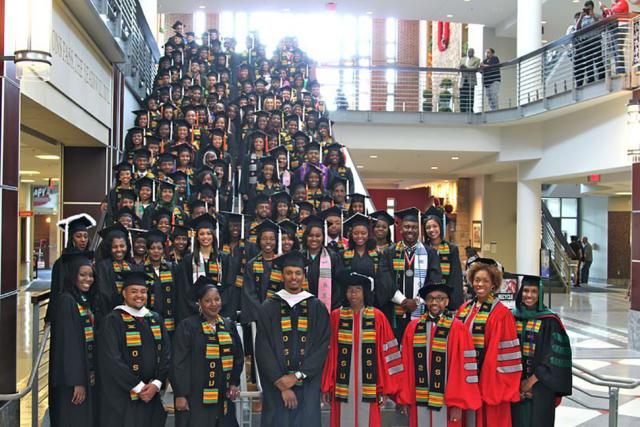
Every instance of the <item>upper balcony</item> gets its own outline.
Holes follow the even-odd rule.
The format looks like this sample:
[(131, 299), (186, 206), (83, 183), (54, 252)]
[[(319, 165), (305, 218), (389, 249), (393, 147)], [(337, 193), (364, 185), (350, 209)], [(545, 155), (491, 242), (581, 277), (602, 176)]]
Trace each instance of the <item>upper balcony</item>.
[(336, 111), (331, 115), (336, 121), (358, 123), (398, 124), (461, 125), (506, 124), (510, 122), (573, 106), (587, 105), (586, 101), (613, 96), (622, 96), (639, 86), (640, 46), (640, 16), (630, 14), (608, 18), (547, 44), (543, 47), (524, 56), (478, 71), (471, 71), (454, 68), (425, 68), (421, 67), (318, 65), (318, 75), (330, 75), (336, 84), (323, 84), (323, 92)]

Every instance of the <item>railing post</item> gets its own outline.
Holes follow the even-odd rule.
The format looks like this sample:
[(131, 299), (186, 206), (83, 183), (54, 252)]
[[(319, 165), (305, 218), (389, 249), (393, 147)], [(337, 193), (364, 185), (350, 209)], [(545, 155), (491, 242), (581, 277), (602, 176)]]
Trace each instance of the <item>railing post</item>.
[(40, 330), (39, 326), (40, 322), (40, 302), (32, 305), (32, 369), (35, 373), (31, 393), (31, 409), (32, 427), (38, 427), (39, 423), (39, 383), (38, 360), (39, 338)]
[(608, 427), (618, 427), (618, 415), (619, 393), (619, 389), (616, 387), (609, 387), (609, 420)]

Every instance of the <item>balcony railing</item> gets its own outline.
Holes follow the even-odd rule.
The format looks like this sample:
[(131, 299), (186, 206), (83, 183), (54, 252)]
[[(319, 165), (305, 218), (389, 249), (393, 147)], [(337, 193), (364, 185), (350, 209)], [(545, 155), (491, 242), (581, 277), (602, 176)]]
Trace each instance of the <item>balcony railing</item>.
[(608, 91), (638, 87), (638, 67), (640, 63), (640, 22), (633, 14), (606, 19), (561, 38), (529, 54), (495, 66), (473, 71), (456, 68), (425, 68), (421, 67), (324, 65), (317, 66), (317, 76), (323, 83), (323, 93), (330, 108), (339, 111), (404, 112), (442, 112), (472, 115), (496, 111), (517, 110), (537, 103), (547, 110), (555, 97), (571, 94), (574, 102), (581, 99), (580, 91), (596, 83), (605, 83)]

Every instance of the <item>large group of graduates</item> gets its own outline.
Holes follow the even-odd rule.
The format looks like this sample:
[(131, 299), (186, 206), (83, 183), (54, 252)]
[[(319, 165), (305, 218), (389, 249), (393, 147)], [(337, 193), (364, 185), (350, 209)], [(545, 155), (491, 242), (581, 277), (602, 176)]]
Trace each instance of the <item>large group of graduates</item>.
[[(543, 305), (540, 278), (523, 276), (513, 314), (495, 295), (504, 274), (498, 262), (484, 258), (471, 259), (463, 272), (457, 246), (444, 239), (442, 209), (367, 212), (365, 195), (355, 193), (353, 175), (346, 165), (344, 147), (335, 140), (312, 63), (293, 38), (284, 38), (270, 59), (256, 33), (249, 34), (246, 52), (236, 53), (236, 42), (212, 29), (197, 38), (178, 21), (159, 61), (154, 87), (135, 116), (135, 126), (126, 133), (124, 159), (114, 167), (114, 184), (103, 202), (104, 221), (96, 251), (90, 251), (89, 233), (97, 221), (83, 213), (60, 221), (66, 243), (62, 254), (53, 266), (50, 304), (46, 319), (52, 326), (49, 389), (51, 426), (164, 426), (167, 415), (161, 396), (172, 390), (176, 426), (237, 426), (234, 400), (239, 399), (242, 375), (262, 390), (261, 426), (321, 426), (321, 405), (330, 407), (331, 426), (381, 426), (381, 408), (394, 406), (409, 417), (410, 426), (550, 426), (558, 397), (571, 393), (571, 348), (560, 318)], [(394, 226), (400, 237), (394, 242)]]

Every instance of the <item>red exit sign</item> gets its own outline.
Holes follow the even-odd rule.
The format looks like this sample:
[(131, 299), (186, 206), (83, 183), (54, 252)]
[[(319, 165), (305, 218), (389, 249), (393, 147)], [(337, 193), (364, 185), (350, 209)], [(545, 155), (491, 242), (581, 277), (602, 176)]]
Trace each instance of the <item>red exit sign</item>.
[(601, 180), (601, 175), (599, 174), (592, 174), (588, 176), (588, 182), (600, 182)]
[(30, 217), (34, 216), (34, 212), (32, 211), (19, 211), (18, 217)]

